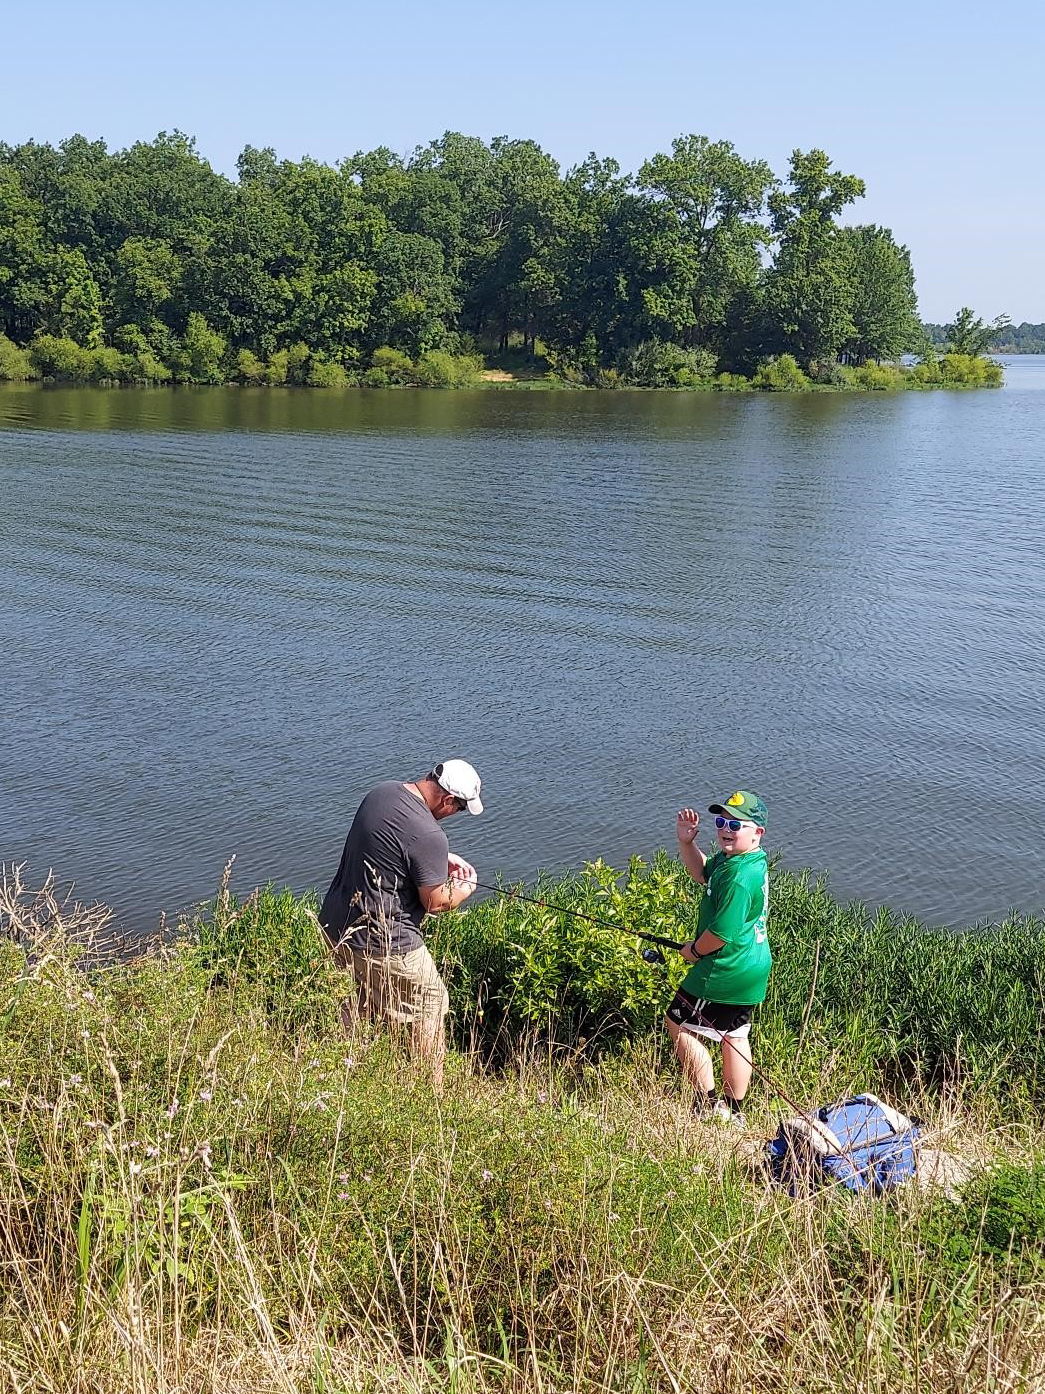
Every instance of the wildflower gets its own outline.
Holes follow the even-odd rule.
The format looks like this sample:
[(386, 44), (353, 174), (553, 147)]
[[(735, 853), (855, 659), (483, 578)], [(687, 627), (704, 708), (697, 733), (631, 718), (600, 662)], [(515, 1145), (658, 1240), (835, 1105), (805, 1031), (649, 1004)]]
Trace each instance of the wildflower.
[(483, 1182), (488, 1182), (493, 1179), (493, 1172), (488, 1169), (484, 1168), (481, 1174)]
[(350, 1177), (349, 1173), (345, 1172), (339, 1173), (339, 1181), (346, 1183), (349, 1181)]
[(318, 1058), (313, 1058), (315, 1059), (310, 1060), (308, 1068), (319, 1068), (321, 1063)]
[(70, 1087), (77, 1087), (82, 1084), (82, 1076), (79, 1074), (73, 1074), (69, 1080)]
[(204, 1142), (198, 1150), (197, 1155), (206, 1170), (210, 1170), (212, 1166), (211, 1147), (209, 1142)]
[(213, 1091), (209, 1089), (203, 1089), (200, 1091), (199, 1098), (204, 1102), (208, 1102), (212, 1099)]
[(551, 1212), (552, 1208), (552, 1203), (549, 1198), (545, 1198), (544, 1203), (544, 1207), (546, 1211)]
[(134, 1161), (129, 1164), (129, 1171), (131, 1176), (135, 1176), (141, 1173), (142, 1169), (142, 1163)]
[(91, 990), (87, 989), (82, 994), (84, 1001), (93, 1004), (96, 1000), (95, 994)]
[(350, 1070), (355, 1067), (355, 1062), (353, 1056), (346, 1056), (344, 1060), (344, 1065), (345, 1069)]
[(538, 1091), (537, 1098), (539, 1103), (543, 1105), (543, 1104), (547, 1103), (548, 1096), (546, 1091), (542, 1089)]
[(159, 1156), (159, 1148), (153, 1145), (147, 1145), (145, 1149), (145, 1155), (151, 1159), (157, 1159)]
[(178, 1112), (180, 1107), (178, 1099), (175, 1097), (166, 1111), (166, 1117), (169, 1119), (173, 1119)]
[(337, 1198), (342, 1201), (347, 1201), (350, 1197), (350, 1193), (344, 1190), (340, 1190), (337, 1194)]
[(0, 1088), (9, 1088), (11, 1085), (11, 1079), (6, 1077), (0, 1080)]

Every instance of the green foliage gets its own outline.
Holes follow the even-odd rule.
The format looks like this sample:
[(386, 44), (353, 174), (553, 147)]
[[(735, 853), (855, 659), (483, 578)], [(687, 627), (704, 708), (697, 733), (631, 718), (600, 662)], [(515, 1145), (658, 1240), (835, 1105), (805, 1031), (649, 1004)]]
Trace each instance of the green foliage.
[[(904, 1081), (943, 1086), (962, 1078), (987, 1091), (1012, 1075), (1008, 1104), (1016, 1110), (1028, 1099), (1045, 1108), (1045, 1035), (1040, 1018), (1039, 995), (1045, 988), (1045, 923), (1020, 920), (952, 936), (938, 933), (885, 911), (835, 903), (822, 882), (780, 872), (772, 881), (770, 931), (774, 960), (768, 998), (759, 1015), (759, 1042), (765, 1068), (797, 1089), (813, 1080), (832, 1089), (892, 1087)], [(656, 1028), (684, 965), (672, 955), (666, 970), (647, 967), (629, 936), (506, 897), (436, 920), (429, 939), (448, 970), (459, 1033), (492, 1048), (525, 1032), (574, 1046), (581, 1038), (601, 1044), (635, 1038)], [(661, 854), (649, 867), (634, 859), (623, 879), (599, 861), (560, 882), (540, 882), (532, 895), (628, 927), (683, 940), (694, 925), (701, 892), (676, 863)]]
[(4, 335), (0, 333), (0, 381), (23, 382), (36, 375), (29, 353), (14, 344)]
[(29, 345), (29, 358), (35, 372), (44, 377), (62, 381), (86, 381), (91, 377), (91, 354), (68, 338), (49, 334), (41, 334)]
[(868, 363), (849, 371), (848, 384), (858, 389), (878, 391), (902, 389), (905, 385), (904, 375), (895, 367)]
[(297, 900), (288, 889), (277, 891), (269, 885), (240, 905), (223, 890), (209, 911), (195, 920), (192, 930), (196, 943), (194, 960), (214, 981), (244, 992), (257, 1000), (269, 1022), (283, 1030), (330, 1027), (336, 1016), (335, 972), (316, 917), (314, 900)]
[[(498, 137), (488, 142), (450, 131), (402, 159), (383, 147), (330, 166), (313, 159), (279, 160), (271, 149), (244, 148), (235, 181), (213, 171), (187, 135), (177, 131), (116, 151), (78, 136), (58, 144), (0, 145), (0, 332), (19, 350), (42, 336), (131, 356), (132, 365), (65, 355), (50, 375), (72, 380), (343, 386), (362, 364), (364, 384), (459, 387), (476, 378), (475, 355), (517, 352), (527, 365), (513, 376), (529, 380), (552, 370), (546, 385), (700, 388), (721, 368), (718, 390), (736, 390), (773, 356), (790, 354), (819, 385), (846, 385), (829, 379), (836, 356), (857, 366), (918, 347), (911, 258), (887, 228), (838, 226), (840, 212), (864, 192), (861, 179), (836, 171), (823, 151), (794, 151), (784, 186), (763, 160), (743, 158), (731, 143), (683, 133), (630, 176), (594, 153), (566, 173), (534, 141)], [(949, 328), (952, 352), (974, 356), (1009, 328), (1004, 318), (987, 327), (963, 309)], [(924, 374), (909, 385), (978, 385), (955, 371), (937, 381)]]
[(1007, 316), (1001, 316), (989, 324), (977, 317), (969, 307), (962, 307), (957, 313), (954, 323), (945, 326), (946, 344), (950, 354), (966, 357), (977, 357), (986, 352), (993, 340), (1010, 327), (1011, 323)]
[(479, 379), (482, 368), (481, 358), (465, 355), (453, 355), (438, 349), (424, 354), (418, 359), (413, 371), (413, 376), (418, 385), (428, 387), (465, 387), (474, 385)]
[(191, 383), (222, 383), (225, 379), (223, 362), (226, 349), (225, 339), (210, 327), (202, 315), (195, 311), (190, 313), (181, 351), (176, 362), (176, 371), (180, 380)]
[(389, 346), (381, 346), (374, 351), (371, 358), (371, 368), (384, 374), (384, 380), (380, 384), (375, 380), (367, 379), (369, 385), (384, 385), (384, 383), (405, 384), (414, 382), (414, 364), (408, 355), (397, 349)]
[(713, 376), (717, 363), (716, 355), (708, 349), (687, 349), (675, 344), (652, 338), (639, 344), (625, 354), (619, 364), (622, 381), (628, 385), (653, 388), (686, 388), (704, 384)]
[(783, 354), (758, 368), (751, 384), (758, 389), (772, 391), (797, 391), (807, 389), (810, 381), (802, 371), (794, 357), (789, 354)]
[(751, 391), (753, 387), (752, 380), (741, 374), (726, 372), (720, 372), (714, 379), (712, 385), (715, 390), (727, 392)]

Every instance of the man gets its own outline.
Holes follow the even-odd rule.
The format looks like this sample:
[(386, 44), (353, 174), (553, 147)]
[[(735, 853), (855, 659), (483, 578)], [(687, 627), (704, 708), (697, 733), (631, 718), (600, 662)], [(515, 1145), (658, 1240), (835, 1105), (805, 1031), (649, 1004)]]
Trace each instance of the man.
[[(362, 801), (353, 820), (338, 869), (320, 909), (320, 921), (339, 964), (352, 972), (358, 987), (358, 1010), (406, 1032), (413, 1051), (428, 1064), (435, 1089), (441, 1089), (445, 1048), (445, 1019), (449, 1004), (447, 991), (419, 930), (424, 917), (461, 906), (476, 889), (476, 870), (465, 860), (450, 853), (442, 821), (465, 809), (476, 816), (483, 811), (480, 777), (468, 761), (453, 759), (437, 764), (428, 775), (410, 782), (386, 781), (376, 786)], [(341, 1011), (348, 1026), (348, 1004)]]

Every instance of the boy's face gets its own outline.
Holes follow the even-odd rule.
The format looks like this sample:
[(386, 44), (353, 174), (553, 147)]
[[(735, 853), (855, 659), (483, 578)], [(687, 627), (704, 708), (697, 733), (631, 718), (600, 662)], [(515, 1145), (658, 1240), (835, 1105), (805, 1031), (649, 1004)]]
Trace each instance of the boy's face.
[(760, 845), (764, 830), (752, 821), (729, 819), (720, 815), (715, 818), (718, 844), (725, 855), (741, 854), (757, 849)]

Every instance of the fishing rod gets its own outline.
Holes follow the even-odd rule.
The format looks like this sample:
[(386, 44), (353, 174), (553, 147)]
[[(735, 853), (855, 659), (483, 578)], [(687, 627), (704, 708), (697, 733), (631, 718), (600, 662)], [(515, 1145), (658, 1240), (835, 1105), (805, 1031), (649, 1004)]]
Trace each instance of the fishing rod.
[(585, 920), (592, 923), (662, 947), (679, 950), (683, 947), (682, 943), (666, 937), (632, 929), (626, 925), (535, 897), (526, 895), (509, 887), (497, 886), (475, 881), (476, 888), (488, 891), (498, 895), (507, 896), (530, 904)]

